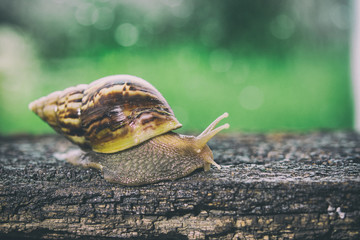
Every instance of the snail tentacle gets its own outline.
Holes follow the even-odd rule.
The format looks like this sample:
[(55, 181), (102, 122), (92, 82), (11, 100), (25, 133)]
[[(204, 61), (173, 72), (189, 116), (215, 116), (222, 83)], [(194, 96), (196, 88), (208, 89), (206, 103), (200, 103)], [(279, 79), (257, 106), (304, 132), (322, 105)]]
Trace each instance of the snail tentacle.
[(221, 120), (227, 117), (228, 117), (228, 113), (225, 113), (220, 116), (205, 129), (200, 135), (196, 137), (196, 143), (200, 150), (201, 149), (202, 149), (210, 139), (214, 137), (215, 135), (221, 131), (230, 127), (231, 126), (227, 123), (215, 129), (214, 128)]
[(209, 125), (198, 137), (201, 138), (201, 136), (206, 134), (210, 131), (213, 130), (216, 125), (223, 119), (228, 117), (230, 115), (226, 112), (220, 116)]

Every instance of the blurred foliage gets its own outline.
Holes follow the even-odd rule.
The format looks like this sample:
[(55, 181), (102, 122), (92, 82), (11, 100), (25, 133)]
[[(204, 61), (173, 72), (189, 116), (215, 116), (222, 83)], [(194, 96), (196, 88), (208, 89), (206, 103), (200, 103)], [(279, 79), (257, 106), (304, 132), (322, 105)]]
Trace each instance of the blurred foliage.
[(351, 26), (351, 2), (336, 0), (323, 2), (312, 0), (245, 0), (208, 1), (174, 0), (104, 0), (95, 1), (77, 0), (1, 0), (0, 8), (0, 133), (12, 133), (29, 132), (36, 133), (53, 131), (26, 108), (29, 102), (51, 92), (82, 83), (88, 83), (104, 76), (115, 74), (129, 74), (141, 77), (149, 81), (165, 96), (183, 126), (183, 131), (200, 131), (225, 110), (231, 115), (228, 120), (232, 131), (298, 130), (352, 128), (352, 102), (349, 72), (349, 38)]

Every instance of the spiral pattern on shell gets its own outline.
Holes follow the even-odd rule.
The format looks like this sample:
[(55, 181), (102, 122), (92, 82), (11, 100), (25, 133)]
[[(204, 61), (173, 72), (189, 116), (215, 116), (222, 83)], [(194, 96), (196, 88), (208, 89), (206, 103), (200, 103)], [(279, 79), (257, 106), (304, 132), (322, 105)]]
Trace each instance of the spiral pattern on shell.
[(159, 91), (148, 82), (138, 77), (127, 75), (114, 75), (97, 80), (89, 84), (83, 84), (68, 88), (63, 91), (57, 91), (39, 99), (29, 104), (29, 108), (58, 132), (64, 135), (71, 141), (86, 150), (91, 150), (104, 153), (111, 153), (127, 149), (147, 140), (151, 138), (181, 127), (181, 125), (175, 117), (173, 112), (169, 105)]

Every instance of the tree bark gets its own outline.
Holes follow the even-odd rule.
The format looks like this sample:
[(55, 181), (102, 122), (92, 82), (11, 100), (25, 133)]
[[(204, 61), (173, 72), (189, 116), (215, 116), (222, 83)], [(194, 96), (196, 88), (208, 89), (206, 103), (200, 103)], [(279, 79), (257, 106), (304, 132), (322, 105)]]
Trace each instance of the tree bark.
[(222, 135), (212, 140), (209, 144), (213, 150), (215, 161), (222, 165), (222, 169), (213, 168), (208, 172), (198, 171), (182, 179), (137, 187), (127, 187), (106, 182), (98, 170), (79, 168), (58, 159), (54, 156), (75, 147), (60, 136), (12, 136), (0, 137), (0, 238), (43, 238), (47, 239), (82, 238), (90, 239), (115, 238), (212, 239), (360, 239), (360, 135), (353, 132), (314, 132), (303, 134), (256, 134)]

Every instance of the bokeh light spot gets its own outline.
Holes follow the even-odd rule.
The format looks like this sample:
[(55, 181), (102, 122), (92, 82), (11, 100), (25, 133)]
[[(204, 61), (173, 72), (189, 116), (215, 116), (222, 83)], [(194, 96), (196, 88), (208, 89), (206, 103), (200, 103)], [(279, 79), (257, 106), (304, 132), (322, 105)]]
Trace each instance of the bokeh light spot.
[(232, 57), (229, 51), (225, 49), (215, 49), (210, 55), (210, 60), (209, 58), (211, 69), (216, 72), (226, 72), (231, 68), (233, 61)]
[(335, 4), (330, 8), (329, 15), (330, 13), (330, 17), (335, 26), (339, 28), (340, 29), (348, 29), (350, 26), (350, 17), (348, 13), (348, 6), (340, 4)]
[(83, 3), (85, 4), (81, 4), (77, 9), (75, 13), (75, 17), (78, 23), (85, 26), (89, 26), (93, 24), (97, 21), (98, 17), (98, 11), (96, 7), (92, 4), (88, 3)]
[(281, 14), (280, 14), (271, 22), (270, 27), (270, 31), (274, 37), (283, 40), (290, 38), (293, 34), (295, 30), (295, 24), (293, 20), (289, 17), (287, 15)]
[(119, 25), (115, 32), (115, 38), (119, 45), (120, 44), (121, 46), (128, 47), (133, 46), (138, 40), (139, 33), (137, 27), (129, 23), (124, 23), (120, 25)]
[(242, 107), (248, 110), (255, 110), (259, 109), (262, 105), (264, 101), (264, 95), (262, 91), (258, 87), (254, 86), (246, 86), (240, 93), (239, 100)]

